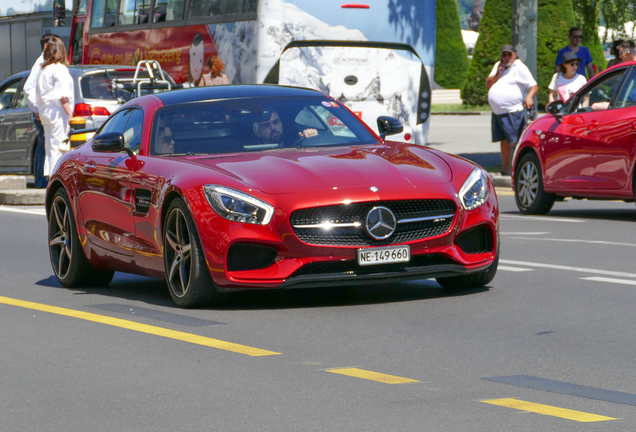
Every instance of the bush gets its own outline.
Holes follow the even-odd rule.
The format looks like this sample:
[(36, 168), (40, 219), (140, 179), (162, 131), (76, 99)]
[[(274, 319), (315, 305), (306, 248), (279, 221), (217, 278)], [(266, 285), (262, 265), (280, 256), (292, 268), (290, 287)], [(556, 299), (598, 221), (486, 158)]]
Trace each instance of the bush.
[(436, 83), (445, 88), (456, 89), (461, 88), (464, 82), (468, 68), (468, 59), (466, 50), (461, 33), (461, 25), (456, 1), (442, 0), (436, 0), (436, 43), (435, 62), (434, 79)]
[(488, 103), (487, 90), (485, 82), (494, 65), (500, 58), (501, 46), (512, 43), (512, 5), (510, 0), (488, 0), (485, 5), (484, 12), (480, 25), (478, 38), (462, 91), (462, 98), (464, 103), (470, 105), (482, 105)]

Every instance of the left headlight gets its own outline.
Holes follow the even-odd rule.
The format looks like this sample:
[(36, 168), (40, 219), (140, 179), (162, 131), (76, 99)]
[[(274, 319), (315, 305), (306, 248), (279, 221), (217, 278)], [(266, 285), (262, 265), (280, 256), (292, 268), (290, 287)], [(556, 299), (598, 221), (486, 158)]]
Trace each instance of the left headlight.
[(463, 207), (467, 210), (471, 210), (479, 207), (485, 203), (488, 198), (488, 189), (487, 174), (480, 168), (476, 167), (467, 178), (459, 192), (459, 197)]
[(204, 185), (204, 191), (207, 199), (213, 210), (221, 216), (229, 220), (246, 223), (266, 225), (271, 221), (274, 213), (274, 207), (266, 202), (236, 189), (218, 185)]

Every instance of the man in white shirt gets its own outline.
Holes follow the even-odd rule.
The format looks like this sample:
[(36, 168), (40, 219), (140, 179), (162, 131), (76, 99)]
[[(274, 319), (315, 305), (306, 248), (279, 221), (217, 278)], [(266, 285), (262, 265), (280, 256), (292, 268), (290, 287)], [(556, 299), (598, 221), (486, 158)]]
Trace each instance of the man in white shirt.
[(494, 66), (489, 76), (486, 80), (486, 86), (489, 90), (488, 95), (488, 100), (492, 110), (492, 142), (500, 142), (502, 158), (502, 175), (509, 175), (511, 171), (511, 158), (512, 152), (525, 125), (524, 107), (530, 111), (534, 105), (534, 97), (538, 91), (538, 86), (530, 71), (521, 61), (516, 58), (516, 51), (512, 45), (504, 45), (501, 50), (501, 58)]
[[(33, 165), (34, 166), (35, 188), (43, 188), (47, 186), (47, 181), (43, 174), (45, 156), (44, 145), (44, 131), (39, 118), (39, 110), (36, 104), (36, 87), (42, 68), (44, 62), (43, 52), (32, 66), (31, 72), (23, 87), (23, 91), (26, 97), (26, 102), (33, 113), (33, 120), (34, 126), (38, 132), (38, 135)], [(43, 35), (40, 41), (42, 50), (44, 52), (47, 42), (56, 35), (50, 33)]]

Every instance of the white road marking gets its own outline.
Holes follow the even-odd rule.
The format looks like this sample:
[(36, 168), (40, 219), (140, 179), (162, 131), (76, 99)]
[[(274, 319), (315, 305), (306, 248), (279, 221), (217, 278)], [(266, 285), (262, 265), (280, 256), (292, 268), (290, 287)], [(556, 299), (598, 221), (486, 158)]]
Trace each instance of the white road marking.
[(503, 260), (498, 261), (503, 264), (506, 264), (530, 267), (544, 268), (561, 270), (604, 275), (606, 276), (625, 277), (632, 278), (636, 279), (636, 273), (619, 272), (595, 269), (574, 267), (550, 264), (526, 262), (525, 261)]
[(501, 270), (513, 272), (521, 272), (534, 271), (534, 269), (530, 269), (524, 268), (515, 267), (503, 266), (499, 265), (497, 269), (498, 271)]
[(550, 217), (532, 216), (523, 216), (511, 215), (503, 214), (505, 215), (500, 214), (500, 219), (509, 220), (516, 220), (539, 221), (561, 222), (576, 223), (582, 223), (587, 221), (579, 219), (563, 218)]
[(25, 214), (29, 214), (45, 216), (46, 212), (44, 208), (36, 208), (32, 209), (18, 208), (7, 206), (0, 206), (0, 211), (19, 213)]
[(634, 280), (616, 279), (601, 277), (586, 277), (584, 278), (579, 278), (582, 280), (586, 280), (600, 282), (614, 283), (617, 284), (632, 285), (636, 286), (636, 281)]
[(560, 242), (571, 243), (575, 243), (596, 244), (617, 246), (632, 247), (636, 247), (636, 244), (628, 243), (615, 242), (605, 241), (600, 241), (576, 239), (560, 239), (548, 238), (516, 237), (511, 238), (514, 239), (528, 240), (541, 241)]
[(550, 232), (500, 232), (500, 235), (538, 235), (536, 236), (550, 234)]

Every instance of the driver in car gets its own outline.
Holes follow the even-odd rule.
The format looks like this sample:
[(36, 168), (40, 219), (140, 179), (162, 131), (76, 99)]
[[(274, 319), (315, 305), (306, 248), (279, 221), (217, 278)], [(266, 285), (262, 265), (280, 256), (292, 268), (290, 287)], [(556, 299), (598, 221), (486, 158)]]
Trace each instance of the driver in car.
[[(285, 147), (284, 143), (283, 124), (277, 111), (272, 109), (264, 111), (264, 117), (266, 118), (268, 113), (270, 115), (268, 120), (261, 121), (253, 123), (253, 128), (254, 134), (262, 140), (264, 144), (278, 144), (278, 147)], [(298, 140), (314, 137), (318, 135), (318, 131), (312, 128), (308, 128), (298, 133)]]

